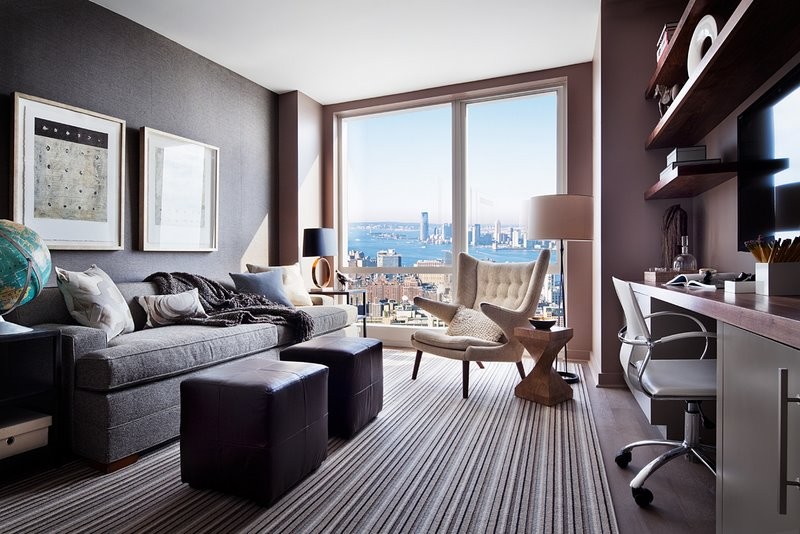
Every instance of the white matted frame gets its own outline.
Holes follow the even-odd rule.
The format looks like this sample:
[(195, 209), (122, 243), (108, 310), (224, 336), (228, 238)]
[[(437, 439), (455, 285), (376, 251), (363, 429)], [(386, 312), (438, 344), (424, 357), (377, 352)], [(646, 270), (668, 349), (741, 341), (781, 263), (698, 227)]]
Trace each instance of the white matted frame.
[(147, 251), (216, 251), (218, 247), (218, 214), (219, 148), (143, 126), (141, 130), (140, 231), (140, 249)]
[(14, 92), (13, 174), (12, 215), (14, 221), (25, 225), (37, 232), (51, 249), (74, 250), (119, 250), (124, 248), (125, 138), (126, 121), (117, 118), (32, 96)]

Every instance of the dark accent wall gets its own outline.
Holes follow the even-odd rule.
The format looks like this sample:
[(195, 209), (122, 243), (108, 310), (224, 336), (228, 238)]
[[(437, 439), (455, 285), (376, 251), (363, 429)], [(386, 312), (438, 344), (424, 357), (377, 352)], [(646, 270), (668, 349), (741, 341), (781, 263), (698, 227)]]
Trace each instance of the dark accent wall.
[[(83, 270), (94, 262), (118, 281), (137, 281), (156, 271), (189, 271), (219, 278), (241, 270), (245, 261), (267, 263), (267, 234), (277, 228), (277, 221), (269, 219), (275, 208), (273, 193), (277, 178), (277, 96), (268, 90), (131, 21), (86, 0), (3, 0), (0, 18), (0, 189), (0, 218), (10, 218), (9, 194), (12, 168), (11, 135), (13, 124), (13, 100), (10, 93), (18, 91), (127, 120), (126, 153), (125, 248), (121, 251), (53, 251), (54, 264), (72, 270)], [(209, 253), (166, 253), (138, 251), (139, 231), (139, 130), (143, 125), (220, 147), (220, 190), (219, 251)]]

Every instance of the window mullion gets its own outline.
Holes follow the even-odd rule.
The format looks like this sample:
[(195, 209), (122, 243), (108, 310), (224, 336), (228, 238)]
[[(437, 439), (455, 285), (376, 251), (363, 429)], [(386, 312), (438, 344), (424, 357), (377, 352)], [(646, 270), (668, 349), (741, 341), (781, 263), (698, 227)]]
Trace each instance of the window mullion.
[(466, 105), (464, 101), (457, 100), (452, 103), (452, 199), (453, 205), (452, 209), (453, 215), (453, 268), (456, 277), (458, 264), (456, 260), (459, 253), (467, 251), (466, 182)]

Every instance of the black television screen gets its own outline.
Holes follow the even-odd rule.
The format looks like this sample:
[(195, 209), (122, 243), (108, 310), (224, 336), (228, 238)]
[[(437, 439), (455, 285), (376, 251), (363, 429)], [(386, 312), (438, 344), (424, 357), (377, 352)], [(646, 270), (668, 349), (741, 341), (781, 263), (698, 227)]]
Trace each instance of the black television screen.
[(738, 248), (745, 252), (744, 242), (748, 240), (792, 237), (800, 235), (800, 64), (785, 76), (773, 87), (738, 117)]

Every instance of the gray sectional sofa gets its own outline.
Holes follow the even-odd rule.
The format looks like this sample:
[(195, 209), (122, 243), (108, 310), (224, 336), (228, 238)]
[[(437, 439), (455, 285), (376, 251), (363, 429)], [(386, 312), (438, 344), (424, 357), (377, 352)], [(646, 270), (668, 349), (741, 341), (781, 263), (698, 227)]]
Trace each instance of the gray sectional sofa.
[[(7, 314), (6, 319), (19, 324), (48, 329), (59, 329), (62, 333), (62, 431), (73, 452), (94, 462), (101, 470), (110, 471), (136, 460), (140, 452), (178, 436), (180, 413), (180, 381), (211, 366), (222, 366), (244, 358), (277, 358), (281, 348), (294, 342), (290, 328), (268, 324), (248, 324), (231, 327), (180, 325), (144, 329), (147, 314), (135, 300), (137, 296), (156, 294), (153, 283), (117, 283), (134, 317), (135, 331), (106, 341), (106, 334), (101, 330), (78, 325), (69, 314), (59, 288), (47, 287), (34, 301)], [(329, 296), (324, 303), (301, 308), (314, 319), (313, 335), (346, 335), (356, 331), (356, 310), (353, 306), (333, 303)]]

